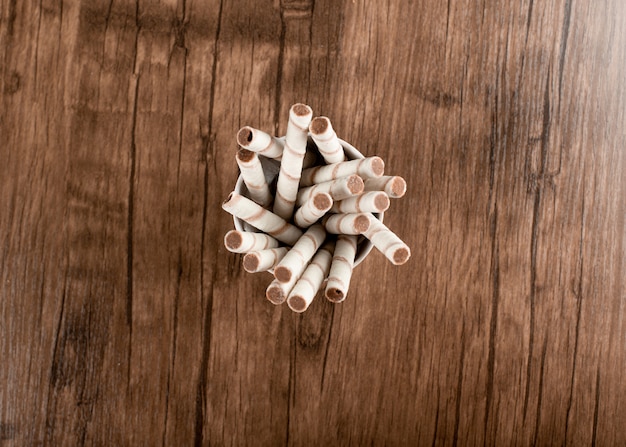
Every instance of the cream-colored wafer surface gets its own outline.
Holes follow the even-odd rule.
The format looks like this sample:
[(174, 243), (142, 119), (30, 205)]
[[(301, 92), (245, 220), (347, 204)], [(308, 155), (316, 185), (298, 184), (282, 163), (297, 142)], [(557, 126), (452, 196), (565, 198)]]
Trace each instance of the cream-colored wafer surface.
[(248, 189), (251, 199), (265, 208), (272, 203), (273, 198), (270, 192), (260, 160), (255, 152), (244, 149), (240, 149), (236, 155), (236, 160), (240, 169), (241, 175), (245, 184)]
[(251, 273), (266, 271), (274, 267), (286, 254), (288, 252), (288, 248), (284, 247), (279, 247), (262, 250), (249, 252), (244, 256), (243, 261), (244, 270)]
[(315, 224), (308, 229), (274, 268), (274, 275), (276, 279), (282, 282), (289, 282), (294, 276), (299, 277), (307, 264), (315, 253), (326, 237), (326, 232), (321, 224)]
[(338, 213), (367, 213), (365, 212), (378, 213), (383, 212), (389, 208), (390, 202), (389, 198), (385, 192), (379, 191), (369, 191), (340, 201), (334, 202), (331, 208), (331, 212)]
[(304, 187), (333, 180), (339, 178), (356, 174), (365, 179), (382, 177), (384, 170), (384, 162), (380, 157), (374, 156), (372, 157), (362, 158), (326, 165), (308, 168), (303, 170), (300, 180), (300, 186)]
[(236, 192), (232, 192), (222, 206), (224, 210), (248, 223), (258, 229), (267, 233), (276, 239), (289, 245), (293, 245), (302, 235), (302, 231), (282, 218), (265, 209), (253, 201), (241, 195)]
[(364, 233), (370, 226), (370, 213), (349, 213), (347, 214), (330, 214), (325, 216), (322, 221), (327, 232), (333, 234), (341, 234), (356, 235)]
[(277, 184), (273, 210), (275, 214), (287, 220), (291, 219), (293, 215), (293, 211), (298, 191), (303, 162), (306, 151), (308, 132), (308, 126), (312, 117), (312, 111), (309, 106), (302, 104), (295, 104), (290, 109), (284, 149)]
[(365, 191), (384, 191), (390, 198), (400, 198), (404, 196), (407, 188), (406, 182), (401, 176), (381, 176), (383, 177), (365, 179)]
[(227, 232), (224, 238), (224, 245), (230, 252), (237, 253), (247, 253), (247, 252), (274, 248), (279, 246), (278, 240), (264, 233), (248, 232), (244, 231), (232, 230)]
[(329, 193), (320, 192), (314, 194), (307, 202), (297, 210), (294, 216), (294, 221), (296, 225), (302, 228), (306, 228), (312, 225), (317, 221), (330, 209), (333, 204), (333, 200)]
[(301, 313), (307, 309), (320, 289), (324, 279), (328, 274), (331, 263), (333, 247), (332, 243), (323, 246), (319, 249), (298, 280), (288, 295), (287, 302), (288, 306), (295, 312)]
[(406, 263), (410, 257), (411, 253), (410, 248), (394, 233), (380, 221), (370, 214), (370, 227), (362, 234), (367, 237), (378, 250), (385, 255), (385, 257), (395, 265), (400, 265)]
[(346, 298), (349, 288), (354, 266), (354, 262), (357, 248), (357, 236), (349, 235), (339, 235), (337, 239), (331, 265), (325, 290), (325, 295), (328, 300), (337, 303), (342, 301)]
[(326, 182), (320, 183), (306, 188), (302, 188), (298, 191), (296, 203), (300, 206), (304, 205), (314, 194), (322, 192), (330, 194), (334, 201), (343, 200), (363, 192), (364, 184), (362, 178), (357, 175), (351, 175), (349, 176), (340, 178)]
[(284, 145), (284, 143), (277, 138), (270, 135), (258, 129), (253, 128), (249, 126), (245, 126), (237, 132), (237, 142), (244, 149), (252, 151), (269, 158), (280, 160), (282, 156)]
[(310, 122), (309, 129), (313, 140), (316, 144), (320, 153), (327, 164), (337, 163), (345, 160), (345, 156), (344, 151), (334, 130), (330, 121), (327, 117), (316, 117)]

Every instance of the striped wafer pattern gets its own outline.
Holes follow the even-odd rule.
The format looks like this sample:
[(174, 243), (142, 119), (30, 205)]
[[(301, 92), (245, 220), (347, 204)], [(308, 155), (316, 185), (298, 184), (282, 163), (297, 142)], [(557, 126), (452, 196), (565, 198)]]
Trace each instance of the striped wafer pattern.
[(384, 172), (384, 161), (379, 157), (374, 156), (337, 163), (304, 169), (301, 176), (300, 186), (304, 187), (333, 180), (339, 178), (357, 174), (364, 179), (377, 178), (382, 176)]
[(288, 296), (287, 301), (288, 306), (295, 312), (302, 313), (308, 308), (322, 284), (324, 279), (328, 274), (332, 258), (332, 244), (328, 244), (321, 248), (315, 255), (304, 271), (302, 275), (295, 284)]
[(247, 126), (245, 126), (239, 130), (237, 137), (237, 141), (241, 148), (258, 153), (266, 157), (280, 160), (283, 152), (283, 143), (278, 139), (260, 130)]
[(349, 289), (357, 247), (357, 237), (349, 235), (338, 235), (328, 278), (328, 281), (325, 290), (325, 295), (327, 299), (333, 302), (340, 302), (345, 299)]

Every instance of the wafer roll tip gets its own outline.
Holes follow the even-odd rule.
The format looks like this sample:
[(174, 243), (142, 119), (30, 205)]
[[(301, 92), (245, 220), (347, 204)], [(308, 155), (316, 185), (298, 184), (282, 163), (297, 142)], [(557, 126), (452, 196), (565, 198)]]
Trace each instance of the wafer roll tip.
[(290, 281), (292, 277), (292, 272), (290, 268), (282, 265), (278, 265), (274, 270), (274, 275), (276, 279), (282, 283), (286, 283)]
[(391, 262), (395, 265), (401, 265), (406, 263), (409, 259), (411, 255), (410, 249), (407, 247), (401, 247), (397, 249), (396, 249), (392, 256)]
[(297, 313), (302, 313), (308, 308), (308, 304), (304, 297), (297, 295), (291, 295), (287, 301), (289, 308), (293, 311)]
[(356, 195), (362, 193), (364, 190), (364, 182), (362, 178), (358, 175), (354, 174), (356, 175), (351, 175), (348, 179), (347, 186), (351, 193)]
[(229, 230), (224, 237), (224, 244), (227, 249), (232, 250), (236, 250), (242, 245), (243, 239), (239, 231), (235, 230)]
[(243, 264), (244, 270), (245, 270), (250, 273), (252, 273), (257, 272), (260, 261), (259, 256), (255, 253), (248, 253), (244, 256), (243, 260)]
[(323, 134), (327, 130), (330, 125), (330, 120), (326, 117), (321, 116), (319, 117), (315, 117), (311, 122), (309, 129), (312, 134), (316, 135)]
[(326, 289), (325, 294), (326, 297), (329, 301), (337, 303), (342, 301), (345, 297), (344, 293), (338, 288), (333, 287)]
[(270, 284), (266, 291), (266, 298), (272, 303), (276, 305), (282, 304), (286, 300), (286, 296), (284, 292), (280, 286), (275, 284)]
[(256, 156), (255, 152), (246, 149), (240, 148), (242, 149), (239, 149), (236, 155), (236, 158), (241, 162), (245, 163), (250, 161)]
[(244, 126), (238, 131), (237, 136), (237, 141), (240, 146), (247, 146), (253, 139), (253, 130), (252, 128), (248, 126)]
[(321, 192), (323, 193), (316, 193), (313, 197), (313, 204), (318, 210), (323, 211), (328, 211), (332, 207), (333, 203), (332, 197), (327, 193)]

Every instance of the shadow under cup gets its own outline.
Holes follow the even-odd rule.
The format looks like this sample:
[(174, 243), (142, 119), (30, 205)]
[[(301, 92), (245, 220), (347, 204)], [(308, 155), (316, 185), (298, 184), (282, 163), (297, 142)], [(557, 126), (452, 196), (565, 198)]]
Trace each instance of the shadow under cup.
[[(276, 181), (280, 168), (280, 162), (275, 160), (264, 157), (258, 157), (261, 161), (267, 182), (270, 186)], [(363, 236), (358, 236), (357, 249), (354, 263), (354, 267), (361, 263), (373, 248), (373, 244), (368, 239)], [(355, 147), (344, 141), (339, 139), (348, 160), (360, 159), (365, 158)], [(237, 231), (247, 231), (258, 232), (260, 231), (246, 222), (238, 218), (233, 216), (234, 226)], [(239, 175), (235, 187), (236, 192), (250, 199), (249, 193), (241, 175)], [(384, 212), (379, 213), (372, 214), (382, 222), (384, 216)], [(283, 136), (278, 140), (284, 140)]]

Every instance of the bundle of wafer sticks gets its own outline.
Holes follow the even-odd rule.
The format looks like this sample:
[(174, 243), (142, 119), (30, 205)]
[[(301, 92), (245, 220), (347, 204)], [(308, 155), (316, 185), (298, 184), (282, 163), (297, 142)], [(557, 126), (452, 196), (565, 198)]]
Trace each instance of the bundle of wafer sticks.
[[(322, 288), (327, 299), (338, 304), (346, 298), (359, 248), (369, 241), (395, 265), (405, 264), (410, 256), (410, 248), (379, 220), (378, 216), (389, 208), (390, 200), (402, 197), (407, 190), (403, 177), (384, 175), (384, 161), (377, 156), (349, 159), (328, 117), (313, 117), (313, 110), (306, 104), (294, 104), (290, 110), (285, 139), (274, 137), (260, 130), (247, 126), (238, 131), (237, 140), (240, 147), (236, 157), (246, 191), (233, 191), (223, 203), (223, 209), (247, 224), (244, 230), (231, 230), (225, 235), (224, 244), (232, 253), (244, 253), (243, 266), (247, 272), (269, 271), (275, 277), (265, 292), (267, 299), (275, 304), (286, 302), (294, 312), (304, 312)], [(279, 173), (273, 177), (264, 166), (271, 166), (272, 160)]]

